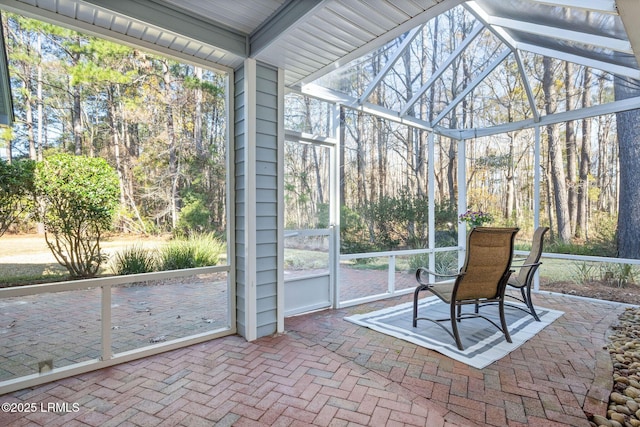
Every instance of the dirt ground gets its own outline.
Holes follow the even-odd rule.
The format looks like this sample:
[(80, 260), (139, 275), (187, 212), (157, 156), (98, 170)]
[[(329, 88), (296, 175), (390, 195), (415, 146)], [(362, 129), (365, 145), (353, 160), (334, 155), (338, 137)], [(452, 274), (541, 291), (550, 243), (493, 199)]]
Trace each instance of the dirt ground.
[(540, 290), (579, 296), (597, 299), (626, 303), (636, 305), (640, 305), (640, 285), (634, 284), (628, 284), (621, 287), (606, 281), (594, 281), (580, 284), (570, 281), (566, 282), (540, 283)]

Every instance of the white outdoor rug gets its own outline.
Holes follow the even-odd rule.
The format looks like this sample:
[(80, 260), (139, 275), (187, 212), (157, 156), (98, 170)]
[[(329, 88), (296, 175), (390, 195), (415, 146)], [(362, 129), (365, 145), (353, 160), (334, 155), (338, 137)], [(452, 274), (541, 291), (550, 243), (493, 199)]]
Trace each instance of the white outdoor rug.
[[(412, 301), (400, 305), (364, 314), (353, 315), (344, 319), (348, 321), (435, 351), (479, 369), (483, 368), (506, 355), (534, 336), (545, 327), (564, 314), (563, 312), (536, 306), (536, 311), (541, 321), (537, 322), (532, 316), (516, 308), (505, 306), (505, 314), (513, 343), (508, 343), (505, 339), (504, 334), (484, 319), (466, 319), (458, 323), (461, 340), (465, 351), (458, 350), (454, 339), (438, 325), (426, 320), (419, 320), (416, 328), (412, 328)], [(419, 300), (418, 315), (423, 317), (440, 318), (449, 317), (449, 307), (436, 297), (432, 297)], [(497, 306), (486, 306), (480, 308), (481, 313), (500, 324)], [(449, 330), (451, 326), (450, 321), (442, 322)], [(472, 304), (462, 310), (474, 310)]]

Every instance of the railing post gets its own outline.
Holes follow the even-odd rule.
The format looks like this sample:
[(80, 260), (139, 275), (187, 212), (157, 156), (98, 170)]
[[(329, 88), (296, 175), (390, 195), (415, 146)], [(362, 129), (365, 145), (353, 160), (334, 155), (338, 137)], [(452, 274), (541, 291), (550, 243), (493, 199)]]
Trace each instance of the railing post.
[(388, 267), (388, 292), (392, 295), (395, 291), (395, 269), (396, 259), (395, 255), (391, 255), (389, 256)]
[(103, 285), (101, 288), (102, 292), (101, 305), (101, 335), (102, 339), (101, 342), (102, 346), (101, 353), (101, 360), (107, 360), (111, 359), (113, 355), (112, 351), (111, 328), (112, 321), (111, 320), (111, 308), (112, 302), (111, 285)]

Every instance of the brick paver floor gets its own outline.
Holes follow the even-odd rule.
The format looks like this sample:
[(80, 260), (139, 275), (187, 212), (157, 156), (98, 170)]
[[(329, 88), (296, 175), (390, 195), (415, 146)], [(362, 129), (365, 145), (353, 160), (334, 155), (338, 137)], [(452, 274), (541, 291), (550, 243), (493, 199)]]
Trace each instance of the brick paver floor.
[[(407, 425), (434, 426), (589, 426), (585, 412), (604, 414), (612, 384), (610, 356), (605, 348), (607, 331), (625, 307), (619, 305), (555, 295), (535, 295), (536, 304), (564, 311), (564, 315), (511, 354), (481, 370), (474, 369), (432, 351), (346, 322), (343, 318), (353, 313), (366, 312), (407, 301), (408, 296), (336, 310), (328, 310), (290, 318), (285, 321), (286, 333), (249, 342), (237, 336), (223, 338), (1, 396), (0, 426), (276, 426), (352, 426), (361, 425), (384, 426)], [(6, 403), (12, 409), (20, 409), (19, 413), (6, 412)]]

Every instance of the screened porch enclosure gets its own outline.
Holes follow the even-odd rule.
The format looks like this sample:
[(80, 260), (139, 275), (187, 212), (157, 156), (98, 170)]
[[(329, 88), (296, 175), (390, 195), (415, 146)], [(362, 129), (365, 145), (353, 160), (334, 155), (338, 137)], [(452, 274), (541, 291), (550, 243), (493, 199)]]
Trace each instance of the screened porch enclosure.
[[(633, 21), (640, 9), (633, 0), (602, 0), (592, 2), (521, 0), (432, 1), (390, 0), (328, 0), (323, 2), (288, 0), (196, 1), (0, 0), (0, 9), (55, 23), (228, 74), (228, 159), (225, 184), (228, 192), (228, 262), (223, 268), (183, 273), (188, 276), (213, 275), (212, 286), (227, 281), (226, 293), (212, 288), (202, 298), (222, 298), (209, 303), (216, 305), (227, 299), (226, 326), (205, 322), (212, 335), (237, 333), (249, 341), (284, 332), (284, 317), (312, 310), (343, 307), (412, 292), (415, 286), (414, 271), (419, 265), (442, 271), (457, 270), (463, 259), (467, 225), (458, 219), (468, 209), (490, 212), (497, 226), (520, 226), (523, 246), (537, 225), (551, 225), (554, 238), (560, 236), (556, 195), (561, 191), (575, 194), (575, 215), (571, 213), (572, 232), (583, 242), (596, 238), (617, 211), (619, 172), (616, 147), (615, 114), (640, 108), (640, 97), (613, 100), (614, 76), (634, 86), (639, 78), (640, 31)], [(113, 345), (131, 359), (148, 353), (132, 354), (122, 330), (104, 326), (90, 331), (103, 337), (86, 343), (92, 358), (109, 357)], [(118, 280), (98, 284), (86, 302), (90, 313), (100, 310), (102, 318), (117, 316), (118, 294), (127, 283)], [(568, 146), (575, 147), (576, 164), (567, 165), (564, 178), (553, 170), (554, 154)], [(170, 333), (171, 346), (180, 346), (208, 338), (196, 332), (194, 328)], [(9, 302), (16, 297), (45, 298), (38, 290), (2, 290), (0, 298)], [(579, 261), (636, 265), (638, 260), (578, 257)], [(48, 380), (31, 369), (28, 385)], [(60, 298), (83, 285), (55, 288)], [(574, 259), (561, 253), (547, 257)], [(204, 312), (199, 319), (214, 319)]]

